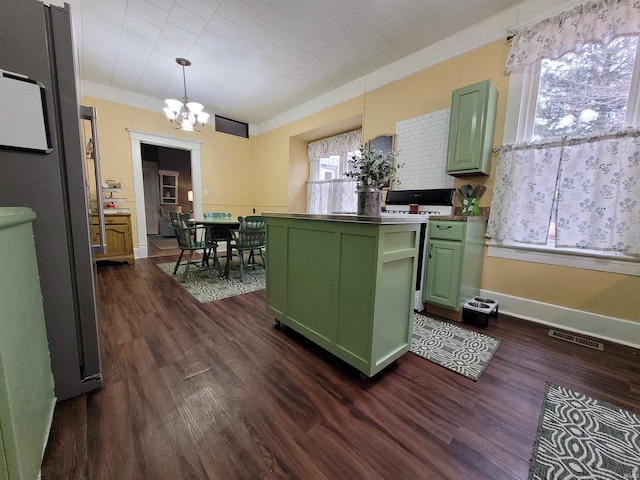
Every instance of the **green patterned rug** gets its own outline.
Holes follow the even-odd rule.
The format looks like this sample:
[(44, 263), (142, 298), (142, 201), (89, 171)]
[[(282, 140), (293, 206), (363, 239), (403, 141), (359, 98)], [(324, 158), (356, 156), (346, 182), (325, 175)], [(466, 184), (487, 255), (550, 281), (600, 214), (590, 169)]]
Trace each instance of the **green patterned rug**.
[(412, 337), (412, 343), (410, 351), (415, 354), (475, 381), (479, 378), (498, 348), (500, 340), (471, 330), (423, 316), (415, 313)]
[(237, 261), (231, 263), (230, 279), (225, 279), (223, 275), (215, 269), (207, 270), (201, 270), (191, 266), (185, 282), (180, 281), (185, 268), (181, 266), (175, 276), (171, 274), (176, 263), (162, 263), (157, 265), (161, 270), (174, 278), (176, 282), (201, 303), (205, 303), (255, 291), (265, 289), (265, 270), (261, 267), (257, 267), (253, 270), (245, 269), (243, 281), (239, 281), (239, 273)]
[(529, 475), (529, 480), (556, 479), (604, 479), (619, 480), (640, 479), (640, 416), (570, 389), (548, 383), (546, 390), (533, 457), (531, 461)]

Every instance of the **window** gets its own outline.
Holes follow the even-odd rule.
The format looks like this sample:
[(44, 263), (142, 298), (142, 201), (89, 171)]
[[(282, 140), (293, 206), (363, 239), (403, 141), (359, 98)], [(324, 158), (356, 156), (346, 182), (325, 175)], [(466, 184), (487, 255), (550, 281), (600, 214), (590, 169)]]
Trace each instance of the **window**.
[[(524, 141), (535, 142), (552, 141), (562, 136), (576, 138), (623, 130), (627, 126), (633, 126), (637, 124), (633, 109), (627, 105), (634, 105), (633, 97), (638, 90), (639, 73), (635, 73), (638, 37), (619, 37), (605, 46), (594, 43), (586, 44), (580, 53), (569, 52), (557, 60), (543, 59), (527, 72), (533, 78), (528, 83), (533, 90), (525, 93), (535, 98), (535, 109), (532, 116), (521, 120), (526, 126), (522, 133)], [(550, 248), (556, 248), (557, 242), (556, 233), (557, 203), (561, 187), (559, 183), (555, 188), (546, 244)], [(619, 256), (621, 252), (613, 250), (607, 254)], [(583, 253), (589, 253), (589, 249), (583, 249)]]
[(637, 37), (621, 37), (604, 46), (594, 43), (586, 44), (580, 53), (569, 52), (557, 60), (544, 59), (540, 61), (540, 65), (536, 96), (536, 106), (533, 118), (524, 120), (532, 124), (532, 138), (522, 138), (527, 141), (537, 141), (564, 135), (575, 137), (601, 132), (619, 131), (628, 125), (634, 125), (633, 115), (627, 116), (627, 112), (631, 93), (637, 91), (637, 87), (632, 89), (632, 81), (637, 82), (637, 76), (633, 76), (638, 41)]
[(248, 124), (242, 122), (217, 115), (215, 115), (215, 129), (216, 131), (241, 137), (245, 138), (249, 138), (249, 128)]
[[(640, 195), (631, 187), (640, 177), (640, 149), (638, 113), (638, 81), (640, 74), (637, 43), (640, 21), (637, 9), (613, 0), (603, 0), (589, 7), (581, 6), (518, 32), (507, 61), (506, 71), (511, 72), (503, 146), (498, 164), (487, 233), (491, 238), (489, 255), (635, 274), (640, 274), (638, 266), (611, 266), (619, 260), (639, 260), (640, 254), (640, 209)], [(541, 252), (540, 259), (536, 259), (536, 252)]]
[(310, 165), (307, 198), (307, 212), (318, 214), (349, 213), (357, 211), (357, 203), (356, 182), (344, 176), (345, 172), (351, 171), (354, 167), (348, 161), (361, 146), (361, 129), (320, 140), (309, 144), (308, 151)]
[(317, 163), (312, 163), (310, 167), (310, 178), (313, 180), (331, 180), (344, 178), (344, 173), (354, 170), (355, 166), (347, 161), (357, 152), (355, 150), (332, 155), (322, 158), (321, 157)]

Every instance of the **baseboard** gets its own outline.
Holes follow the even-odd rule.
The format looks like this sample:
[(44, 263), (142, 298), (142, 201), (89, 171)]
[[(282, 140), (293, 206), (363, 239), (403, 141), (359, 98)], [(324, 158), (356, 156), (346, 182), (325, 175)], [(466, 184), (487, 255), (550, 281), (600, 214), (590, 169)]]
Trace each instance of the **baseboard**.
[(148, 257), (148, 248), (147, 244), (143, 244), (136, 248), (134, 246), (134, 257), (135, 259), (146, 258)]
[(481, 290), (481, 296), (498, 301), (500, 313), (546, 325), (552, 326), (564, 330), (640, 349), (640, 323), (594, 313), (503, 294), (486, 290)]

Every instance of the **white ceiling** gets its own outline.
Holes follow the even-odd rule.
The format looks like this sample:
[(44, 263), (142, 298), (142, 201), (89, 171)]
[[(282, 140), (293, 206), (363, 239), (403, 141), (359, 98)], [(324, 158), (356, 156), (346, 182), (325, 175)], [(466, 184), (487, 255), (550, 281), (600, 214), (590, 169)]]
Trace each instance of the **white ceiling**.
[(183, 92), (182, 69), (174, 60), (179, 56), (193, 61), (186, 70), (187, 88), (190, 99), (204, 104), (206, 111), (252, 124), (260, 124), (301, 104), (365, 76), (523, 1), (516, 0), (67, 0), (71, 5), (82, 80), (88, 82), (157, 99), (157, 111), (161, 110), (165, 98), (180, 98)]

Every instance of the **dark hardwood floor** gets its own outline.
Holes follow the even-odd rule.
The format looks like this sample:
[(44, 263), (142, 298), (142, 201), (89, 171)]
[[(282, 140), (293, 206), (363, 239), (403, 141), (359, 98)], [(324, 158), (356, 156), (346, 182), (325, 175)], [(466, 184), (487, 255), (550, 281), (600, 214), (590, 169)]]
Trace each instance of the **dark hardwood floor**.
[(477, 383), (409, 353), (366, 382), (355, 370), (286, 327), (275, 329), (273, 319), (265, 313), (265, 291), (252, 293), (201, 305), (154, 265), (176, 257), (157, 257), (135, 261), (135, 265), (99, 266), (98, 296), (104, 387), (99, 391), (58, 403), (42, 469), (43, 480), (234, 479), (526, 479), (546, 383), (558, 383), (640, 414), (640, 351), (606, 343), (604, 352), (550, 338), (544, 326), (500, 315), (487, 329), (469, 326), (502, 340), (497, 353)]

